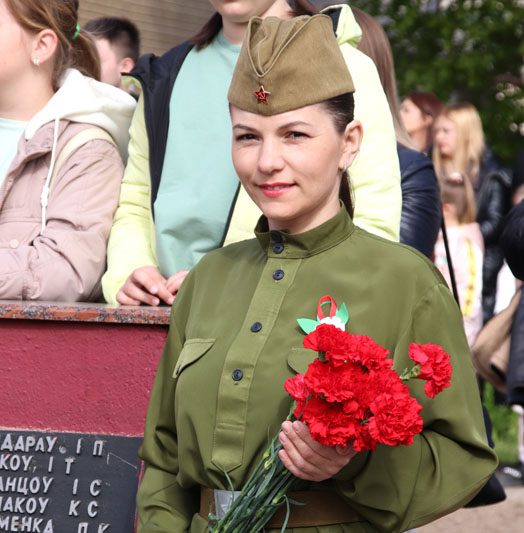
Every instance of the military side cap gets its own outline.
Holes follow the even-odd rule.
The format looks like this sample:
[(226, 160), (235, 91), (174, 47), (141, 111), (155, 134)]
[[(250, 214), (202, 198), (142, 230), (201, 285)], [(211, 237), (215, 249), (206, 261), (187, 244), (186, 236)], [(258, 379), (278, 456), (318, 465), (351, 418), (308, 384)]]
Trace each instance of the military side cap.
[(264, 19), (253, 17), (249, 21), (246, 39), (243, 43), (228, 93), (229, 102), (242, 110), (263, 115), (274, 115), (321, 102), (336, 96), (354, 91), (354, 86), (349, 72), (335, 37), (331, 19), (325, 15), (302, 16), (287, 20), (271, 17)]

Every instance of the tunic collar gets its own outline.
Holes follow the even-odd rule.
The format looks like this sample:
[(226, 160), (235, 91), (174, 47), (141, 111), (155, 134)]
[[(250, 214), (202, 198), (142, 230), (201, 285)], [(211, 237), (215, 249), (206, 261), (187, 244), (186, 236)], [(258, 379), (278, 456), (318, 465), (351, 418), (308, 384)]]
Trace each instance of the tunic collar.
[(344, 206), (342, 206), (337, 215), (319, 226), (303, 233), (297, 234), (292, 234), (282, 230), (269, 230), (266, 216), (262, 216), (259, 220), (255, 229), (255, 234), (263, 250), (271, 256), (283, 256), (289, 258), (302, 258), (318, 254), (335, 246), (350, 236), (356, 228)]

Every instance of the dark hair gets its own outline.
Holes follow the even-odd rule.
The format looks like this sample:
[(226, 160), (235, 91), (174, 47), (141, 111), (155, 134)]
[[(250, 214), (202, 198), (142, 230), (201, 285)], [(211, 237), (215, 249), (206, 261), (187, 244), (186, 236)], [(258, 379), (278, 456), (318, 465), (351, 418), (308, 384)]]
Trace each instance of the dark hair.
[(57, 49), (54, 56), (54, 66), (52, 78), (53, 89), (57, 90), (59, 81), (66, 69), (75, 67), (85, 75), (100, 80), (100, 65), (98, 53), (94, 43), (88, 33), (82, 30), (77, 34), (79, 0), (47, 0), (43, 2), (39, 0), (6, 0), (7, 7), (14, 18), (26, 31), (36, 34), (45, 29), (51, 29), (56, 35), (58, 40)]
[[(354, 120), (354, 97), (353, 93), (345, 93), (324, 101), (322, 103), (332, 119), (336, 130), (339, 134), (343, 134), (348, 124)], [(347, 180), (342, 176), (340, 185), (339, 196), (350, 216), (353, 217), (354, 209), (349, 184), (349, 175)]]
[[(195, 46), (197, 50), (204, 48), (209, 45), (218, 34), (222, 28), (222, 16), (218, 13), (214, 13), (212, 16), (195, 36), (193, 36), (190, 40)], [(318, 13), (318, 9), (308, 0), (287, 0), (290, 5), (290, 11), (292, 16), (311, 15)]]
[(438, 116), (444, 106), (444, 104), (439, 100), (437, 96), (432, 93), (428, 92), (412, 91), (405, 98), (412, 101), (422, 112), (435, 118)]
[(92, 35), (96, 39), (106, 39), (114, 46), (118, 47), (121, 52), (121, 59), (128, 57), (132, 59), (136, 64), (140, 54), (140, 36), (139, 31), (136, 25), (128, 19), (115, 17), (102, 17), (90, 20), (84, 25), (84, 29)]
[(439, 100), (437, 96), (430, 92), (411, 91), (405, 98), (408, 99), (424, 114), (432, 117), (433, 122), (426, 132), (426, 147), (430, 147), (433, 143), (433, 128), (435, 119), (439, 115), (445, 105)]

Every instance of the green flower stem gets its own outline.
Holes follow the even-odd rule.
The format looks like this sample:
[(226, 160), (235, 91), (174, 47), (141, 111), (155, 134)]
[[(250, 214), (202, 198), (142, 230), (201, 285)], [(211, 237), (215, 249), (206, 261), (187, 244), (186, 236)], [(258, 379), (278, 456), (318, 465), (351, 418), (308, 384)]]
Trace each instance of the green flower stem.
[(296, 478), (284, 467), (277, 454), (282, 447), (277, 434), (270, 444), (239, 495), (232, 504), (230, 508), (223, 518), (210, 517), (208, 529), (209, 533), (255, 533), (263, 529), (265, 525), (274, 514), (286, 501), (286, 493)]
[(419, 364), (415, 365), (410, 369), (405, 368), (399, 378), (403, 381), (409, 381), (410, 379), (417, 378), (420, 372), (420, 365)]

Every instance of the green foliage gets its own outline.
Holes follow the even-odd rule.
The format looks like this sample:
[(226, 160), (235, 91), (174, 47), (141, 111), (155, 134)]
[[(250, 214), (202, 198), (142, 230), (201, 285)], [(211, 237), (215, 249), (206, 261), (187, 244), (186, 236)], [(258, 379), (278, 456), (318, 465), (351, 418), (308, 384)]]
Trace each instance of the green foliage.
[(517, 415), (509, 406), (496, 404), (494, 398), (494, 390), (492, 386), (486, 383), (484, 387), (484, 403), (490, 415), (493, 426), (493, 430), (492, 434), (495, 445), (495, 450), (499, 458), (500, 463), (505, 464), (512, 464), (518, 461), (518, 424)]
[(377, 18), (383, 25), (390, 39), (395, 59), (397, 80), (401, 96), (413, 90), (432, 91), (444, 102), (466, 100), (474, 104), (481, 114), (488, 143), (506, 163), (512, 164), (516, 154), (524, 145), (524, 90), (522, 84), (524, 73), (524, 1), (518, 0), (351, 0), (350, 4), (361, 8)]

